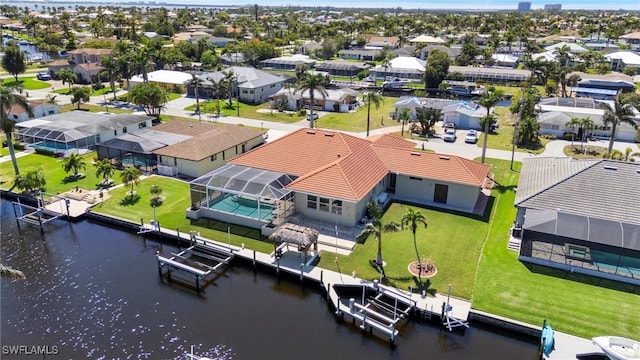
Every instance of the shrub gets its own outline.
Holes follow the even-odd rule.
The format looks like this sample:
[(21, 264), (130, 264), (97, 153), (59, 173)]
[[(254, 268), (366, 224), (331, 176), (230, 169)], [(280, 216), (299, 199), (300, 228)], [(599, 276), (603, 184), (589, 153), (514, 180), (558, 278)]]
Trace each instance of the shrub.
[(14, 149), (16, 150), (20, 150), (20, 151), (25, 149), (25, 145), (22, 143), (14, 143)]
[(298, 111), (298, 115), (300, 116), (304, 116), (302, 117), (306, 116), (307, 112), (306, 109), (301, 109)]
[(35, 148), (35, 153), (43, 155), (55, 157), (57, 154), (53, 151), (47, 149)]

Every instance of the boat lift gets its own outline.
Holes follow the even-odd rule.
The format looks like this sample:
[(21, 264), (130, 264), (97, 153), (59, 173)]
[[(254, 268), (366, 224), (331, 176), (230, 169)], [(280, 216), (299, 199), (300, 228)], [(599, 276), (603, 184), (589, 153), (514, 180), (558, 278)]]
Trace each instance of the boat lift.
[(21, 203), (19, 197), (17, 201), (12, 202), (14, 213), (19, 226), (21, 221), (30, 224), (39, 226), (41, 231), (44, 232), (43, 225), (56, 219), (60, 218), (65, 215), (69, 216), (69, 200), (64, 198), (59, 198), (58, 196), (50, 195), (63, 200), (66, 206), (66, 215), (62, 210), (59, 212), (46, 208), (47, 203), (44, 199), (43, 192), (40, 192), (40, 197), (36, 198), (37, 206), (33, 206)]
[(454, 328), (464, 327), (465, 329), (469, 328), (468, 321), (466, 321), (453, 317), (452, 312), (453, 308), (449, 303), (451, 292), (451, 284), (449, 284), (448, 289), (447, 302), (443, 304), (442, 311), (442, 315), (441, 317), (443, 326), (445, 326), (449, 331), (453, 331)]
[[(355, 298), (349, 298), (348, 305), (342, 302), (336, 290), (335, 285), (332, 289), (336, 294), (337, 298), (336, 305), (336, 315), (342, 315), (346, 313), (352, 317), (354, 323), (358, 321), (362, 330), (366, 330), (368, 326), (371, 332), (374, 329), (388, 336), (392, 344), (399, 334), (397, 327), (398, 323), (409, 315), (416, 305), (416, 301), (392, 288), (379, 284), (376, 279), (372, 284), (354, 285), (341, 285), (341, 287), (362, 287), (362, 293), (361, 303), (356, 302)], [(375, 296), (366, 297), (367, 290), (375, 293)]]
[[(198, 238), (195, 232), (191, 232), (191, 246), (188, 248), (178, 253), (172, 253), (170, 258), (162, 256), (159, 252), (156, 252), (156, 258), (158, 262), (158, 270), (161, 277), (166, 276), (171, 282), (172, 278), (172, 271), (179, 270), (185, 273), (193, 275), (195, 280), (196, 291), (200, 292), (200, 282), (203, 281), (206, 285), (221, 268), (229, 263), (234, 258), (233, 249), (222, 247)], [(155, 231), (154, 229), (149, 231)]]

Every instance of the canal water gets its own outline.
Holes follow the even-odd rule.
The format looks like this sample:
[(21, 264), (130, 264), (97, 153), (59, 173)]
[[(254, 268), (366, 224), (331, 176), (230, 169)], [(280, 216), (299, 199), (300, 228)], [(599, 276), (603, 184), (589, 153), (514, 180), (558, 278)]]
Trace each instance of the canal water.
[[(192, 345), (197, 353), (217, 359), (411, 359), (416, 357), (438, 359), (535, 359), (536, 345), (474, 326), (463, 334), (449, 332), (431, 324), (411, 321), (401, 328), (395, 347), (379, 336), (364, 334), (348, 321), (338, 322), (320, 292), (313, 286), (303, 287), (298, 283), (236, 263), (220, 276), (199, 295), (188, 289), (159, 279), (154, 253), (160, 249), (166, 254), (177, 251), (177, 246), (143, 238), (137, 235), (87, 220), (74, 223), (58, 220), (45, 224), (45, 234), (35, 225), (22, 224), (18, 229), (10, 201), (2, 200), (0, 204), (1, 216), (1, 263), (24, 271), (27, 280), (0, 279), (1, 345), (48, 346), (59, 354), (46, 356), (47, 359), (183, 359)], [(22, 359), (26, 356), (7, 355), (3, 346), (2, 359)]]

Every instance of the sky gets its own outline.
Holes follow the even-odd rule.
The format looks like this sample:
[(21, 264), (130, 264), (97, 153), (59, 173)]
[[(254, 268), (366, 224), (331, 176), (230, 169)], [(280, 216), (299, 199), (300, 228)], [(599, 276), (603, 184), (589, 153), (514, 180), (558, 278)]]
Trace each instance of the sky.
[[(460, 0), (456, 1), (446, 0), (431, 0), (427, 1), (411, 0), (370, 0), (366, 1), (348, 0), (325, 0), (321, 2), (309, 0), (152, 0), (158, 3), (206, 5), (223, 5), (238, 6), (252, 4), (271, 6), (307, 6), (311, 7), (324, 6), (359, 8), (392, 8), (401, 7), (405, 9), (452, 9), (475, 10), (517, 10), (518, 0)], [(591, 0), (550, 0), (546, 1), (526, 0), (532, 3), (532, 10), (543, 8), (545, 4), (554, 3), (562, 3), (562, 9), (613, 10), (623, 9), (640, 11), (640, 0), (619, 0), (613, 1)], [(69, 3), (100, 3), (107, 4), (128, 2), (132, 0), (110, 0), (102, 1), (96, 0), (94, 1), (69, 1)], [(18, 3), (25, 4), (21, 1), (0, 0), (0, 4), (14, 4)], [(143, 0), (134, 0), (141, 3), (150, 2)]]

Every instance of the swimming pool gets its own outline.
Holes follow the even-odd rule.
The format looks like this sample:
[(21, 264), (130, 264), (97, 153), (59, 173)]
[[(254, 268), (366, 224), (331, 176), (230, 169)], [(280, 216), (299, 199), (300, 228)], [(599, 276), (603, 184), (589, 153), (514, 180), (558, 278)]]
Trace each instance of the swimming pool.
[(591, 250), (591, 255), (592, 263), (600, 268), (620, 273), (628, 273), (636, 275), (640, 275), (640, 259), (630, 257), (626, 256), (613, 254), (595, 250)]
[(270, 221), (272, 218), (272, 212), (276, 209), (275, 205), (262, 202), (259, 203), (257, 200), (241, 197), (231, 194), (225, 194), (209, 202), (208, 207), (215, 210), (265, 221)]
[(30, 147), (37, 149), (45, 150), (50, 151), (55, 153), (56, 152), (67, 151), (76, 148), (67, 144), (58, 142), (50, 141), (46, 140), (48, 141), (44, 141), (32, 144)]

